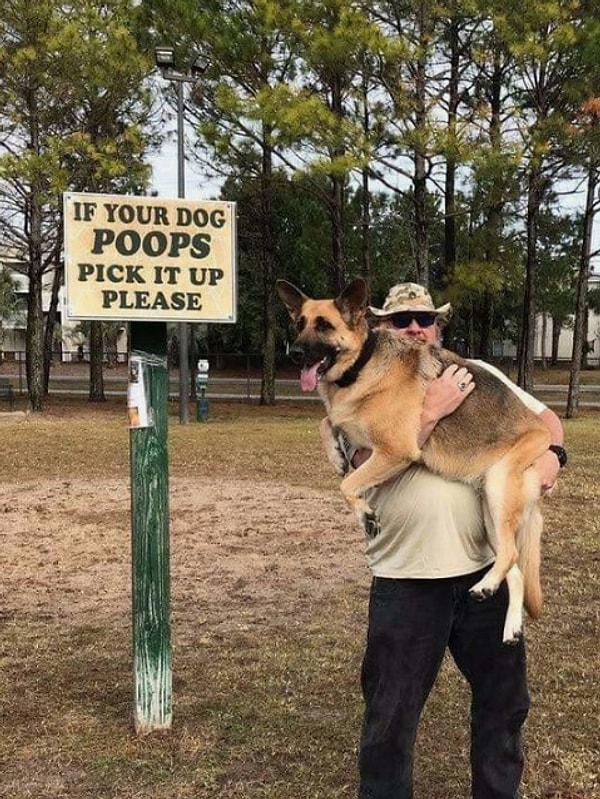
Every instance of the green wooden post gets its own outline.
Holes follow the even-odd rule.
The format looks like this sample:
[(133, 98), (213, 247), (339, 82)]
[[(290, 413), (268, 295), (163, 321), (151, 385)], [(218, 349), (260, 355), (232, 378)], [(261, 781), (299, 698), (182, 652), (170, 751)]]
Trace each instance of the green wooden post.
[(166, 323), (131, 323), (131, 362), (141, 377), (145, 390), (150, 427), (131, 427), (130, 437), (132, 543), (133, 664), (134, 670), (134, 725), (137, 733), (143, 734), (160, 729), (170, 728), (172, 720), (172, 655), (170, 625), (170, 574), (167, 419), (168, 385)]

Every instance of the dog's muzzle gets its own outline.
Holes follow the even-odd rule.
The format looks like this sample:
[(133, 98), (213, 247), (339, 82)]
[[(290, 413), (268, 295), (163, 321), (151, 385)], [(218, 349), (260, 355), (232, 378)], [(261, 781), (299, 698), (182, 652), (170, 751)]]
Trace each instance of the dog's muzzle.
[(289, 353), (290, 358), (294, 363), (302, 368), (311, 368), (318, 364), (320, 373), (323, 374), (332, 366), (336, 359), (338, 351), (334, 348), (330, 346), (318, 343), (316, 344), (312, 343), (306, 344), (300, 342), (296, 342), (291, 347)]
[(337, 351), (331, 347), (317, 343), (305, 344), (297, 341), (290, 349), (289, 355), (293, 362), (301, 367), (301, 386), (304, 391), (313, 391), (322, 377), (331, 367), (334, 364), (337, 357)]
[(301, 345), (293, 344), (289, 351), (289, 356), (293, 363), (301, 367), (305, 365), (305, 353), (304, 349)]

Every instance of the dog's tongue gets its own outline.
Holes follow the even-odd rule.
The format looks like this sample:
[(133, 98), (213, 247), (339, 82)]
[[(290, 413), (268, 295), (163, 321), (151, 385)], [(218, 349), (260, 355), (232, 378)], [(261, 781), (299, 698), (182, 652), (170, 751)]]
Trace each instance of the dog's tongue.
[(308, 392), (312, 391), (317, 387), (318, 379), (317, 373), (319, 364), (318, 363), (310, 367), (302, 368), (300, 376), (300, 381), (301, 387), (304, 392)]

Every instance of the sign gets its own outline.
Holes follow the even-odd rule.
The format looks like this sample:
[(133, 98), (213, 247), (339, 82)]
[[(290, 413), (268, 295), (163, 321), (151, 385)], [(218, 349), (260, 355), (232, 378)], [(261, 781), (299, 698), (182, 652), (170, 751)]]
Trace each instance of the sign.
[(64, 198), (66, 317), (70, 320), (108, 320), (236, 323), (236, 258), (235, 203), (105, 194), (65, 193)]

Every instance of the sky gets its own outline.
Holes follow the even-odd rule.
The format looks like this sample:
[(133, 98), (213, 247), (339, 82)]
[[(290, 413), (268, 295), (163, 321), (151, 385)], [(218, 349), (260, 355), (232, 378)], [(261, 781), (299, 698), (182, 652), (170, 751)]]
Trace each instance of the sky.
[[(167, 198), (177, 198), (178, 171), (176, 137), (174, 130), (172, 135), (159, 152), (150, 159), (153, 169), (153, 174), (150, 191), (156, 190), (159, 196)], [(185, 165), (185, 196), (189, 199), (200, 199), (207, 200), (218, 198), (219, 186), (216, 182), (208, 180), (194, 164), (186, 160)]]

